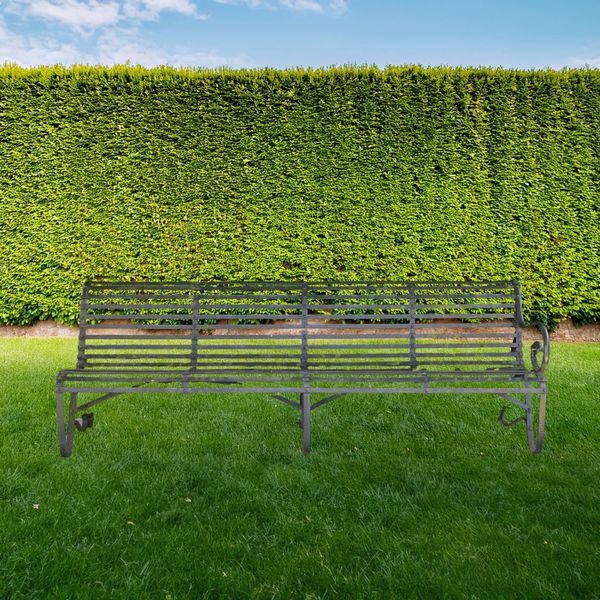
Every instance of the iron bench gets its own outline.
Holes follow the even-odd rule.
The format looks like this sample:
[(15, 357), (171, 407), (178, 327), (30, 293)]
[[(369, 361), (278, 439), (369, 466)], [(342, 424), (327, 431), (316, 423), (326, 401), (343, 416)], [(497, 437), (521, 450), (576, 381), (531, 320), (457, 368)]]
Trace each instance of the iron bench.
[[(518, 282), (267, 282), (245, 283), (87, 282), (82, 290), (77, 368), (59, 372), (56, 388), (58, 427), (61, 455), (71, 456), (75, 429), (84, 430), (93, 425), (92, 407), (119, 394), (159, 392), (184, 394), (252, 392), (267, 394), (299, 410), (304, 454), (311, 452), (311, 411), (347, 394), (426, 393), (497, 394), (525, 412), (509, 423), (503, 407), (499, 419), (508, 426), (525, 420), (529, 450), (542, 451), (547, 387), (544, 371), (549, 359), (549, 338), (545, 326), (539, 325), (543, 340), (531, 346), (531, 368), (526, 365), (523, 349), (523, 320)], [(77, 403), (80, 394), (94, 395), (83, 404)], [(539, 397), (539, 409), (534, 411), (534, 398)], [(535, 411), (537, 415), (537, 441), (534, 432)]]

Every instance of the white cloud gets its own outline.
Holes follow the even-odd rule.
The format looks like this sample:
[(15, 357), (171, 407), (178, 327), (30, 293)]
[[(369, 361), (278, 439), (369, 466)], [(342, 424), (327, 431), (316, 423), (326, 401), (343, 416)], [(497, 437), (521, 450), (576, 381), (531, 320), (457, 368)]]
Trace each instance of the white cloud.
[(579, 57), (572, 58), (569, 62), (570, 62), (571, 66), (578, 67), (585, 67), (587, 66), (596, 68), (600, 67), (600, 54), (599, 56)]
[(44, 19), (57, 21), (78, 31), (94, 30), (99, 27), (115, 24), (118, 20), (120, 8), (119, 3), (115, 1), (105, 2), (99, 2), (93, 0), (89, 2), (73, 0), (33, 0), (26, 8), (27, 14)]
[(149, 66), (164, 63), (164, 57), (157, 47), (150, 48), (140, 43), (139, 39), (139, 35), (136, 29), (126, 29), (120, 28), (111, 28), (104, 31), (98, 36), (94, 56), (93, 62), (97, 64), (111, 65), (112, 64), (122, 64), (128, 62), (135, 64), (140, 64)]
[(335, 12), (344, 12), (347, 8), (347, 4), (346, 0), (213, 0), (220, 4), (247, 6), (253, 8), (264, 8), (273, 9), (281, 7), (297, 11), (305, 11), (322, 12), (326, 11)]
[(177, 67), (212, 67), (227, 66), (238, 68), (251, 66), (251, 60), (245, 55), (228, 57), (213, 49), (204, 52), (192, 51), (186, 48), (178, 47), (163, 48), (146, 43), (138, 31), (134, 29), (113, 28), (105, 31), (99, 36), (95, 54), (92, 60), (94, 64), (112, 65), (125, 63), (138, 64), (148, 67), (152, 67), (166, 64)]
[(215, 0), (215, 2), (219, 4), (232, 5), (242, 5), (249, 6), (253, 8), (257, 8), (261, 7), (272, 8), (273, 4), (267, 0)]
[(50, 36), (42, 39), (18, 34), (8, 30), (3, 19), (0, 14), (0, 63), (14, 63), (24, 66), (34, 66), (44, 64), (72, 64), (86, 61), (80, 50), (75, 44), (62, 42)]
[(149, 67), (168, 65), (176, 67), (203, 67), (212, 68), (222, 66), (237, 68), (253, 67), (251, 59), (247, 55), (227, 56), (215, 49), (204, 51), (192, 51), (183, 47), (160, 47), (145, 41), (137, 27), (113, 27), (102, 30), (85, 51), (78, 44), (61, 42), (52, 36), (42, 36), (32, 37), (12, 32), (8, 29), (2, 16), (0, 14), (0, 63), (15, 63), (25, 67), (56, 64), (70, 65), (75, 64), (95, 64), (108, 66), (127, 63)]
[(81, 34), (90, 34), (105, 27), (109, 27), (128, 22), (158, 21), (162, 12), (174, 12), (188, 16), (192, 16), (200, 20), (205, 20), (207, 16), (199, 13), (193, 0), (7, 0), (5, 11), (25, 17), (34, 17), (51, 22), (57, 22), (76, 31)]
[(329, 7), (332, 11), (337, 12), (343, 12), (347, 10), (347, 4), (346, 0), (330, 0), (329, 5)]
[(124, 0), (123, 12), (126, 17), (134, 19), (155, 21), (159, 19), (161, 12), (176, 12), (184, 15), (193, 16), (202, 20), (207, 19), (206, 15), (199, 14), (194, 3), (189, 0)]
[[(566, 62), (567, 65), (571, 67), (587, 67), (596, 68), (600, 67), (600, 40), (593, 40), (582, 45), (576, 50), (577, 54), (570, 57)], [(557, 67), (558, 68), (564, 67), (564, 64)]]
[(299, 11), (306, 10), (310, 11), (321, 12), (324, 8), (315, 0), (280, 0), (280, 4), (285, 7), (290, 9)]

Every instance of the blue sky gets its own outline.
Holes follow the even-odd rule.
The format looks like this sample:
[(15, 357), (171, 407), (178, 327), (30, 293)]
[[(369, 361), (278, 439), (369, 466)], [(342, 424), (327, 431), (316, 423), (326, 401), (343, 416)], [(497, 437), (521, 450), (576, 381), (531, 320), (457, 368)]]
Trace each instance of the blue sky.
[(0, 62), (15, 62), (24, 66), (56, 63), (117, 64), (127, 62), (145, 65), (260, 67), (315, 67), (346, 64), (373, 64), (384, 67), (390, 64), (457, 65), (488, 65), (521, 68), (557, 68), (589, 65), (600, 69), (600, 0), (210, 0), (0, 0)]

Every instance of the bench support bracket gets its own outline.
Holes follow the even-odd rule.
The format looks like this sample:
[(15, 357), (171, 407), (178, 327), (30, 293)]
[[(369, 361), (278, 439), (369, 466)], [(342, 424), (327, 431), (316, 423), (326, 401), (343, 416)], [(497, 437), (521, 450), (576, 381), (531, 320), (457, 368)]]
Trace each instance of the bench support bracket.
[(525, 415), (509, 421), (505, 415), (508, 406), (503, 406), (498, 419), (506, 428), (511, 427), (525, 420), (527, 433), (528, 447), (531, 452), (536, 454), (542, 451), (543, 447), (545, 428), (546, 390), (544, 384), (542, 392), (540, 396), (537, 429), (537, 441), (534, 431), (533, 403), (532, 399), (533, 395), (529, 389), (529, 384), (526, 382), (525, 402), (520, 402), (510, 394), (499, 394), (504, 398), (519, 407), (525, 411)]
[(338, 393), (333, 395), (332, 395), (318, 401), (311, 406), (311, 410), (315, 410), (315, 409), (336, 399), (343, 396), (347, 395), (347, 393)]
[(292, 400), (291, 400), (284, 396), (279, 394), (274, 394), (272, 397), (277, 400), (281, 402), (289, 405), (299, 410), (303, 409), (302, 408), (301, 402), (296, 402)]

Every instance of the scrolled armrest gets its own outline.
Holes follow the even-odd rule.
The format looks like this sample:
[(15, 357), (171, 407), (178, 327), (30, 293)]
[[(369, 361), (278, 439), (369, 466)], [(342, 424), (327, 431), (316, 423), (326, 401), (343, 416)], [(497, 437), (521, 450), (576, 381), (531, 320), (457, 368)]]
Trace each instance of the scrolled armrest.
[[(538, 322), (535, 325), (542, 334), (543, 342), (535, 341), (531, 347), (531, 360), (533, 367), (534, 373), (543, 373), (549, 361), (550, 353), (550, 341), (547, 329), (543, 324)], [(541, 351), (543, 353), (541, 365), (538, 360), (538, 355)]]

